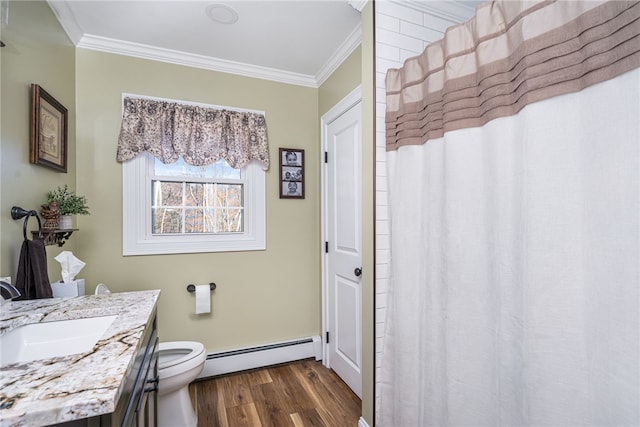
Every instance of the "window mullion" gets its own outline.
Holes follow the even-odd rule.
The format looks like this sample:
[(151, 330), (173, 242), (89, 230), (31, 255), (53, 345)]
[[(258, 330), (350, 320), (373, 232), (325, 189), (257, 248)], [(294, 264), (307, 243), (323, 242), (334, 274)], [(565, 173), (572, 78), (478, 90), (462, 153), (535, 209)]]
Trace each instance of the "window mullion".
[(185, 204), (186, 200), (186, 182), (182, 181), (182, 203), (180, 207), (181, 213), (181, 218), (182, 222), (181, 227), (181, 234), (186, 234), (186, 208)]

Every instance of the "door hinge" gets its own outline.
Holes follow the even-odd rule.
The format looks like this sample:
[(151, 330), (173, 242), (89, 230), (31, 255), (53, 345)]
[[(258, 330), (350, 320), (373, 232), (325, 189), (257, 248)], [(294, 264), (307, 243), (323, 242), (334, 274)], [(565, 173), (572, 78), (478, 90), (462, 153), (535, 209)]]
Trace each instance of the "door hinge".
[(326, 331), (326, 344), (328, 344), (330, 342), (329, 337), (329, 331)]
[(324, 153), (324, 162), (327, 163), (328, 163), (328, 153), (326, 150)]
[(329, 244), (327, 240), (325, 243), (325, 253), (329, 253)]

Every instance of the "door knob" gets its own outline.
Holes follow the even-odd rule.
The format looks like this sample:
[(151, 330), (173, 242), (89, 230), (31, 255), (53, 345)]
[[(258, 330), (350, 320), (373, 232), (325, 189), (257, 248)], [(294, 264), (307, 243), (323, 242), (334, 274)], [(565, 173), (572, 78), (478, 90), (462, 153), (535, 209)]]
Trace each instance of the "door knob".
[(355, 268), (354, 273), (356, 277), (360, 277), (362, 274), (362, 269), (360, 268)]

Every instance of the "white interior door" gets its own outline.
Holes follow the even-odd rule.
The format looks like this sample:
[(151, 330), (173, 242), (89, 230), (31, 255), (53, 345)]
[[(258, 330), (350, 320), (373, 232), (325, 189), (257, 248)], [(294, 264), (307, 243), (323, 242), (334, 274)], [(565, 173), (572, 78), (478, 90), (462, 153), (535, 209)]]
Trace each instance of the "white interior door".
[[(361, 370), (361, 273), (362, 261), (361, 250), (362, 246), (361, 207), (361, 103), (358, 96), (355, 102), (341, 103), (323, 117), (323, 131), (324, 147), (326, 151), (324, 204), (325, 242), (324, 276), (325, 302), (325, 340), (328, 336), (328, 345), (325, 341), (325, 364), (336, 372), (351, 388), (361, 398), (362, 381)], [(348, 110), (333, 111), (341, 105)]]

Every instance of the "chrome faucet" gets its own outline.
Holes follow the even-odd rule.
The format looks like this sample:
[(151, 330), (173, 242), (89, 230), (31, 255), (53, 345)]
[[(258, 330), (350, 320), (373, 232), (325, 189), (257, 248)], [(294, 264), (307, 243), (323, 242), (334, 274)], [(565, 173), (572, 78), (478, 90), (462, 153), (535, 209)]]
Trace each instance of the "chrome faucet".
[[(4, 281), (0, 281), (0, 298), (2, 299), (1, 303), (5, 302), (5, 300), (11, 300), (22, 295), (16, 287), (9, 283)], [(7, 295), (7, 297), (4, 296)]]

